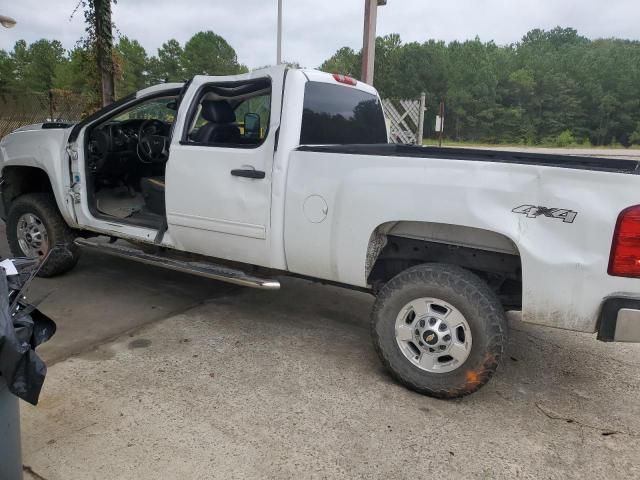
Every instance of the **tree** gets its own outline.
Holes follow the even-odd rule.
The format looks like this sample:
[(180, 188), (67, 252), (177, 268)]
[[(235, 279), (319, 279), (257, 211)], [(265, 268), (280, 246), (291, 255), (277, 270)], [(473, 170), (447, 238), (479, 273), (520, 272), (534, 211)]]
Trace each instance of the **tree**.
[(115, 100), (115, 65), (113, 59), (113, 25), (111, 15), (111, 0), (80, 0), (72, 16), (79, 7), (83, 7), (86, 26), (86, 36), (82, 44), (94, 57), (100, 79), (100, 91), (104, 107)]
[(15, 44), (13, 50), (10, 55), (13, 68), (14, 78), (14, 83), (20, 87), (24, 88), (25, 77), (29, 62), (28, 46), (25, 40), (18, 40)]
[[(77, 92), (87, 93), (91, 90), (91, 86), (95, 84), (96, 76), (87, 73), (91, 71), (90, 64), (93, 60), (88, 52), (81, 47), (77, 47), (68, 53), (68, 57), (56, 66), (55, 75), (54, 88)], [(94, 79), (94, 83), (88, 80), (92, 75)], [(94, 72), (97, 71), (94, 67)]]
[(44, 92), (50, 89), (54, 86), (56, 67), (65, 60), (65, 52), (60, 42), (56, 40), (52, 41), (41, 39), (29, 45), (23, 40), (17, 41), (11, 54), (0, 55), (0, 67), (13, 78), (1, 79), (0, 84), (9, 85), (24, 91)]
[[(627, 145), (640, 143), (640, 41), (617, 39), (588, 40), (573, 29), (557, 27), (551, 30), (536, 29), (525, 34), (519, 42), (502, 46), (478, 39), (448, 43), (437, 41), (403, 43), (397, 34), (377, 38), (377, 52), (375, 84), (384, 98), (417, 98), (424, 90), (427, 99), (426, 134), (432, 133), (433, 120), (441, 99), (446, 103), (445, 137), (464, 141), (539, 144), (572, 143), (602, 145), (617, 143)], [(0, 92), (46, 92), (50, 87), (83, 93), (88, 100), (87, 112), (103, 104), (104, 71), (99, 69), (97, 31), (109, 37), (111, 23), (103, 15), (100, 28), (92, 12), (106, 8), (108, 0), (79, 0), (86, 14), (88, 36), (76, 48), (66, 53), (56, 40), (42, 40), (29, 44), (23, 40), (16, 42), (12, 51), (0, 51)], [(174, 39), (167, 40), (151, 59), (136, 40), (122, 36), (110, 60), (112, 73), (117, 74), (118, 97), (161, 81), (181, 81), (195, 74), (236, 74), (247, 70), (237, 59), (236, 52), (224, 39), (212, 32), (199, 32), (183, 47)], [(343, 46), (321, 65), (323, 71), (360, 77), (360, 52)]]
[(54, 84), (56, 66), (64, 61), (65, 51), (60, 42), (56, 40), (50, 41), (42, 39), (31, 44), (28, 49), (28, 62), (24, 70), (24, 79), (25, 85), (29, 90), (36, 91), (45, 91), (51, 89)]
[(149, 76), (147, 55), (144, 49), (137, 40), (130, 40), (127, 36), (122, 36), (119, 41), (115, 49), (121, 67), (121, 71), (116, 80), (116, 89), (119, 97), (125, 96), (147, 86)]
[(319, 68), (324, 72), (341, 74), (350, 76), (354, 78), (360, 78), (361, 70), (361, 54), (348, 47), (342, 47), (331, 57), (324, 62)]
[(0, 94), (6, 91), (15, 85), (15, 67), (14, 62), (11, 56), (4, 50), (0, 50)]
[(630, 136), (630, 143), (634, 145), (640, 145), (640, 123), (639, 121), (635, 130)]
[(174, 39), (170, 39), (161, 46), (158, 50), (157, 60), (158, 64), (157, 71), (155, 72), (156, 76), (165, 81), (181, 81), (185, 79), (185, 74), (183, 66), (183, 58), (184, 50), (178, 41)]
[[(446, 44), (432, 40), (422, 43), (403, 44), (397, 34), (378, 38), (375, 84), (383, 97), (417, 98), (423, 90), (427, 95), (427, 126), (431, 125), (440, 100), (444, 99), (446, 106), (445, 136), (459, 140), (487, 142), (535, 143), (554, 143), (572, 137), (576, 143), (610, 144), (615, 141), (627, 145), (638, 140), (634, 133), (640, 120), (640, 42), (616, 39), (588, 40), (574, 29), (557, 27), (551, 30), (536, 29), (529, 32), (517, 43), (501, 46), (477, 39)], [(359, 76), (359, 53), (344, 46), (319, 67), (325, 71)]]
[(242, 73), (247, 71), (246, 67), (238, 63), (235, 50), (220, 36), (211, 31), (197, 33), (186, 43), (182, 57), (182, 63), (187, 77), (198, 75), (225, 75)]

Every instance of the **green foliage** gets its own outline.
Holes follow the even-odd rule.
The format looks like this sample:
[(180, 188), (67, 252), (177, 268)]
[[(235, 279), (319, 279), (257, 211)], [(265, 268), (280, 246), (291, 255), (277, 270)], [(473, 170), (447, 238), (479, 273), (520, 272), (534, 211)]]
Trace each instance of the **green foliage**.
[(634, 145), (640, 145), (640, 123), (638, 123), (636, 128), (634, 132), (630, 135), (630, 143)]
[[(573, 29), (557, 27), (549, 31), (538, 29), (528, 32), (521, 41), (511, 45), (501, 46), (477, 39), (447, 44), (433, 40), (403, 44), (397, 34), (377, 39), (375, 85), (385, 98), (416, 98), (424, 91), (427, 97), (426, 135), (433, 135), (434, 119), (441, 101), (445, 102), (445, 136), (456, 141), (473, 141), (483, 143), (535, 144), (564, 142), (567, 138), (566, 131), (583, 144), (610, 145), (616, 141), (626, 146), (639, 139), (635, 135), (640, 121), (640, 42), (616, 39), (588, 40)], [(323, 71), (360, 76), (360, 53), (344, 46), (320, 66)]]
[(45, 91), (54, 87), (57, 68), (66, 61), (65, 52), (60, 42), (41, 39), (29, 45), (23, 40), (17, 41), (12, 52), (0, 51), (0, 89), (10, 89), (20, 91)]
[[(239, 64), (235, 50), (221, 37), (209, 31), (196, 33), (183, 48), (177, 40), (171, 38), (159, 48), (157, 56), (149, 57), (140, 43), (123, 35), (114, 48), (111, 66), (116, 79), (116, 96), (119, 98), (148, 86), (167, 81), (182, 81), (196, 74), (226, 75), (247, 72), (246, 66)], [(9, 90), (27, 92), (44, 92), (52, 88), (81, 93), (90, 98), (90, 104), (96, 107), (101, 103), (100, 73), (97, 60), (97, 47), (95, 41), (82, 41), (73, 50), (65, 52), (59, 41), (40, 40), (29, 45), (23, 40), (19, 40), (11, 52), (0, 50), (0, 93)]]
[(185, 80), (186, 76), (183, 65), (183, 49), (179, 42), (174, 39), (170, 39), (161, 46), (158, 50), (158, 56), (150, 59), (150, 69), (152, 77), (156, 82), (168, 81), (173, 82)]
[(565, 130), (556, 137), (554, 142), (556, 147), (565, 148), (576, 144), (575, 138), (570, 130)]
[(114, 79), (118, 66), (113, 50), (113, 36), (114, 26), (111, 16), (111, 4), (118, 0), (79, 0), (71, 16), (72, 18), (79, 9), (83, 11), (85, 22), (85, 35), (78, 41), (78, 47), (83, 49), (87, 54), (84, 58), (85, 62), (87, 86), (91, 89), (89, 95), (93, 104), (91, 108), (96, 108), (100, 105), (112, 102), (115, 96), (114, 87)]
[(89, 52), (80, 47), (77, 47), (69, 52), (67, 57), (55, 67), (55, 75), (54, 88), (76, 92), (86, 93), (90, 87), (87, 81), (88, 72), (92, 70), (97, 71), (93, 64), (94, 59)]
[(0, 50), (0, 93), (4, 92), (13, 87), (16, 81), (15, 74), (15, 66), (13, 58), (4, 50)]
[(195, 75), (225, 75), (241, 73), (247, 71), (246, 67), (238, 64), (237, 57), (235, 50), (220, 36), (211, 31), (196, 33), (185, 45), (182, 57), (182, 64), (186, 74), (189, 78)]
[[(548, 31), (537, 29), (530, 31), (516, 44), (501, 46), (477, 39), (447, 43), (433, 40), (403, 44), (397, 34), (377, 38), (375, 85), (385, 98), (418, 98), (421, 92), (426, 92), (427, 109), (424, 134), (433, 136), (434, 119), (441, 101), (445, 102), (445, 136), (450, 140), (486, 143), (587, 145), (640, 144), (640, 41), (616, 39), (588, 40), (573, 29), (558, 27)], [(52, 88), (81, 92), (94, 98), (96, 103), (101, 102), (100, 73), (97, 65), (98, 45), (106, 46), (108, 25), (97, 21), (96, 12), (104, 16), (110, 0), (80, 0), (87, 22), (87, 38), (71, 51), (65, 52), (58, 41), (40, 40), (29, 45), (23, 40), (17, 42), (11, 52), (0, 51), (0, 91), (45, 91)], [(148, 55), (136, 40), (122, 36), (116, 45), (110, 66), (115, 74), (117, 97), (160, 82), (185, 80), (196, 74), (224, 75), (244, 72), (248, 69), (238, 62), (236, 52), (223, 38), (211, 31), (196, 33), (183, 47), (175, 38), (165, 42), (153, 57)], [(359, 78), (361, 71), (361, 53), (344, 46), (319, 67), (329, 73), (340, 73)]]
[(121, 74), (116, 77), (116, 87), (117, 95), (121, 97), (137, 91), (147, 86), (149, 74), (148, 67), (148, 60), (146, 52), (137, 40), (130, 40), (127, 36), (122, 36), (115, 48), (122, 70)]
[(338, 73), (356, 78), (360, 78), (361, 68), (361, 54), (348, 47), (343, 47), (321, 65), (320, 69), (326, 72), (333, 73)]

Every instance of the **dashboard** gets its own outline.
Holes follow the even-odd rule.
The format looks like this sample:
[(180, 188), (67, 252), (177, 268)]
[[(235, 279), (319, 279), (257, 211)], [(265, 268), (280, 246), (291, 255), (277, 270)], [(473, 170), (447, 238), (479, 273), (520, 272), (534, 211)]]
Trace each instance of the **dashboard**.
[(88, 166), (92, 172), (97, 173), (106, 168), (115, 167), (119, 164), (125, 164), (131, 161), (143, 161), (138, 154), (139, 134), (150, 135), (157, 135), (169, 137), (171, 128), (171, 124), (157, 120), (150, 122), (145, 128), (143, 133), (139, 130), (146, 119), (133, 119), (123, 121), (106, 123), (92, 130), (89, 135), (88, 150)]

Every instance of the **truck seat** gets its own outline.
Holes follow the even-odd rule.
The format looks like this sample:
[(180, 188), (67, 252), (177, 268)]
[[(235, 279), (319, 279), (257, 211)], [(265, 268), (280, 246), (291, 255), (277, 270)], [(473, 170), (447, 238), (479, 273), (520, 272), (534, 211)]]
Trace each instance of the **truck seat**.
[(165, 216), (166, 212), (165, 205), (165, 177), (143, 177), (140, 184), (142, 194), (147, 208), (151, 212), (160, 215)]
[(214, 144), (226, 143), (229, 144), (239, 143), (241, 139), (240, 131), (238, 127), (235, 123), (236, 119), (234, 110), (228, 102), (223, 100), (204, 100), (201, 104), (201, 116), (208, 122), (198, 129), (194, 139), (197, 143)]

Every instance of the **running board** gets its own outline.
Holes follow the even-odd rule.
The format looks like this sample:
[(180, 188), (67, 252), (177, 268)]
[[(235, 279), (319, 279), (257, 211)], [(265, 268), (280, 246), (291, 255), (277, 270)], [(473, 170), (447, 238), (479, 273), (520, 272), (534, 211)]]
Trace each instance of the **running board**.
[(74, 243), (80, 247), (95, 250), (107, 254), (136, 261), (147, 264), (185, 273), (192, 274), (220, 281), (265, 290), (277, 290), (281, 287), (279, 281), (257, 277), (236, 269), (207, 262), (192, 262), (146, 253), (137, 249), (113, 243), (101, 242), (89, 239), (77, 238)]

